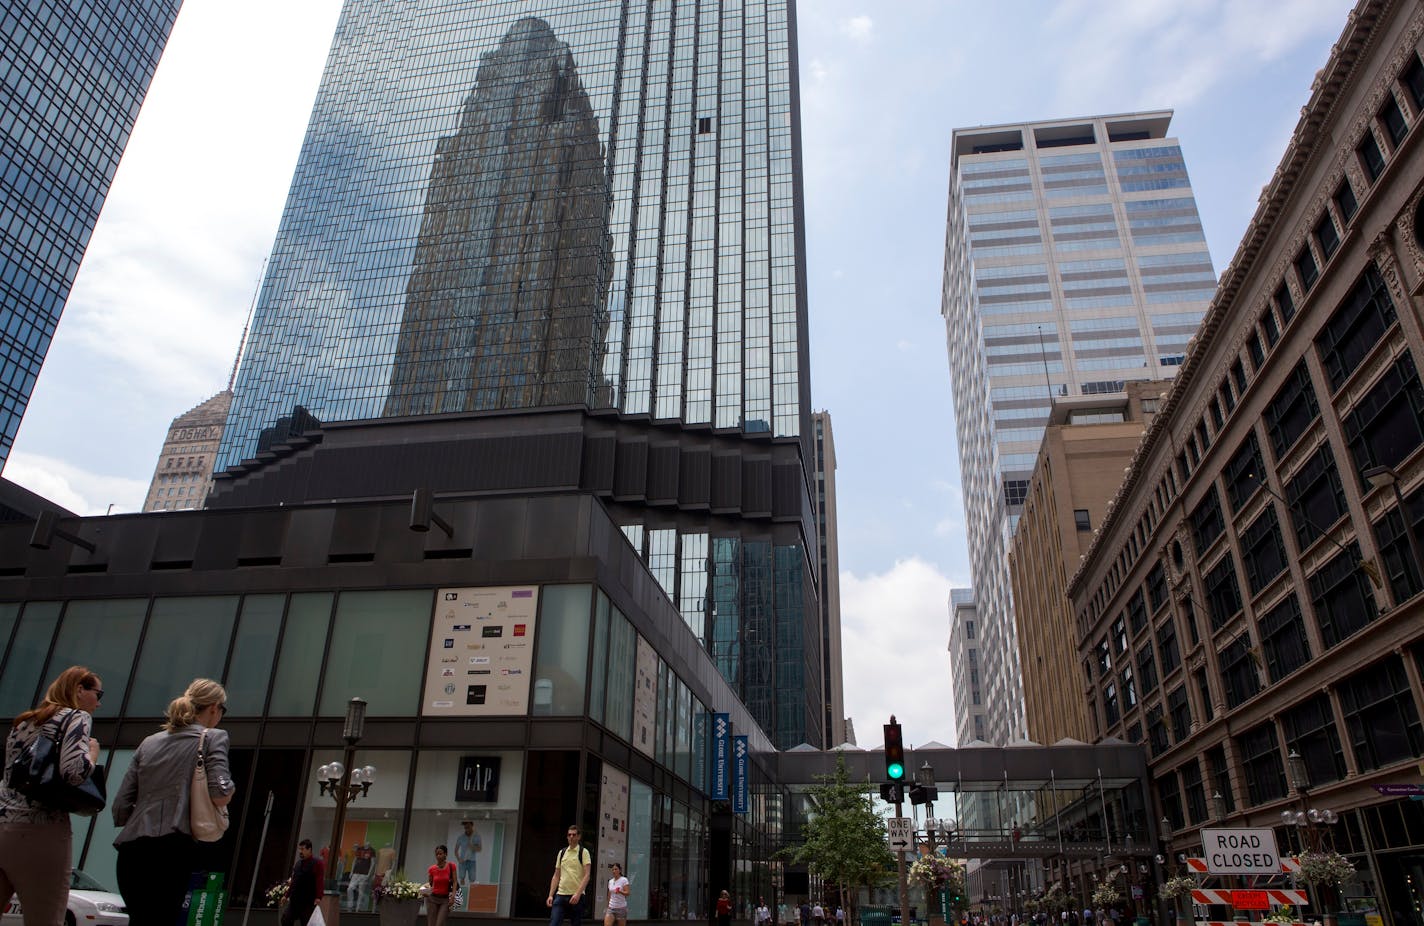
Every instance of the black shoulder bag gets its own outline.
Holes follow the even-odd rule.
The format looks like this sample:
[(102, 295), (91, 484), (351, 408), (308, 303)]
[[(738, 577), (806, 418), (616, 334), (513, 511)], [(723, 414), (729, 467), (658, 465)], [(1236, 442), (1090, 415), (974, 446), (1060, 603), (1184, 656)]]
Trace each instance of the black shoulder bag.
[(107, 800), (103, 765), (95, 765), (89, 777), (79, 785), (71, 785), (62, 775), (60, 761), (65, 732), (75, 712), (71, 711), (59, 725), (53, 736), (40, 732), (31, 743), (21, 748), (8, 770), (7, 780), (10, 787), (31, 800), (51, 808), (83, 816), (94, 816), (104, 808)]

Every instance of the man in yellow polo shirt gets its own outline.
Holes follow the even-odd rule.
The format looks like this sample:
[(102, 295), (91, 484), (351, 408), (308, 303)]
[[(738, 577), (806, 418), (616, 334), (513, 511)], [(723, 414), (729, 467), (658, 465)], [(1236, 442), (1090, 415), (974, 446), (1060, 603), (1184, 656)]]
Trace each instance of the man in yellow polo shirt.
[(575, 823), (567, 828), (568, 844), (558, 855), (551, 880), (549, 895), (545, 903), (551, 910), (550, 926), (560, 926), (566, 920), (574, 926), (581, 926), (583, 898), (591, 877), (591, 856), (588, 850), (581, 846), (581, 830)]

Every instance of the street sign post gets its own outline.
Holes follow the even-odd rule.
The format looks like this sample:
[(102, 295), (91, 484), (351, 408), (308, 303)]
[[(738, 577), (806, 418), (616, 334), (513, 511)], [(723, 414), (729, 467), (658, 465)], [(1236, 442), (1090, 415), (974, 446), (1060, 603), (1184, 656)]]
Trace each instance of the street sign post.
[(1281, 862), (1273, 829), (1267, 828), (1203, 828), (1201, 832), (1207, 869), (1210, 874), (1263, 875), (1280, 874)]
[(887, 819), (887, 842), (889, 849), (893, 852), (899, 852), (910, 851), (913, 846), (913, 837), (912, 820), (908, 817), (893, 817)]

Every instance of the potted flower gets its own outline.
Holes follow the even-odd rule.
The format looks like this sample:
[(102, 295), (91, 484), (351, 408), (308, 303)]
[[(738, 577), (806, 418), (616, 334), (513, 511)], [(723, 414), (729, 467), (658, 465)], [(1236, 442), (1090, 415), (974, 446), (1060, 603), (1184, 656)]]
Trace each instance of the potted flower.
[(373, 888), (372, 895), (377, 908), (382, 926), (414, 926), (419, 912), (422, 896), (422, 884), (406, 880), (403, 872), (397, 872), (393, 878), (385, 878)]
[(1179, 926), (1188, 923), (1190, 919), (1189, 915), (1184, 914), (1182, 900), (1191, 898), (1191, 893), (1196, 887), (1196, 883), (1192, 878), (1185, 876), (1177, 876), (1168, 879), (1163, 885), (1159, 892), (1160, 896), (1171, 903)]
[(1117, 888), (1113, 880), (1103, 880), (1095, 882), (1091, 898), (1093, 905), (1100, 908), (1110, 908), (1122, 901), (1122, 893)]
[(265, 899), (268, 906), (276, 908), (280, 907), (285, 901), (290, 888), (290, 882), (285, 880), (275, 884), (266, 891)]
[(1262, 922), (1267, 923), (1279, 924), (1279, 926), (1292, 926), (1299, 921), (1294, 913), (1291, 905), (1287, 904), (1278, 908), (1263, 918)]
[(1299, 864), (1297, 878), (1315, 888), (1319, 895), (1322, 908), (1326, 910), (1325, 919), (1327, 926), (1332, 926), (1337, 921), (1335, 912), (1330, 911), (1326, 899), (1327, 892), (1334, 890), (1355, 875), (1355, 867), (1349, 860), (1334, 850), (1308, 851), (1294, 857)]

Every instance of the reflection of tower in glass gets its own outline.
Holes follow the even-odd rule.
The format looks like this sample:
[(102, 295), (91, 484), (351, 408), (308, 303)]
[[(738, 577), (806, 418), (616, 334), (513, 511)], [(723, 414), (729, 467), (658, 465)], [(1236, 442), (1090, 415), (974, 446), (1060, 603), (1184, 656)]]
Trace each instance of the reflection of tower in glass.
[(401, 415), (568, 404), (608, 405), (610, 396), (600, 377), (607, 314), (603, 301), (609, 249), (608, 216), (609, 192), (599, 141), (597, 120), (567, 47), (540, 18), (524, 18), (512, 25), (496, 49), (484, 56), (456, 133), (438, 141), (398, 342), (385, 415)]

